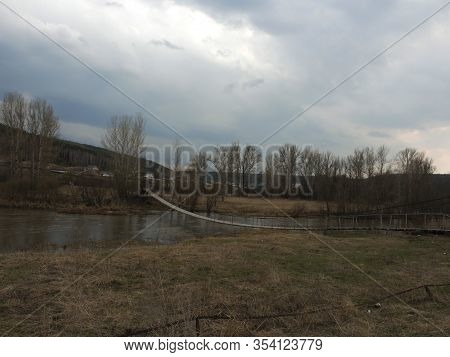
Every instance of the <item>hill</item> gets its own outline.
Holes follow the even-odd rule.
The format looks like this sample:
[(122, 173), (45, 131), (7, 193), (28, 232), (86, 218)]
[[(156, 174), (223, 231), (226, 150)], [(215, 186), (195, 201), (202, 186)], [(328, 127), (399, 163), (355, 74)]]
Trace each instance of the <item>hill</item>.
[[(56, 139), (54, 144), (55, 150), (55, 155), (53, 163), (57, 165), (69, 167), (78, 167), (97, 166), (100, 170), (111, 171), (111, 164), (114, 156), (114, 152), (104, 148), (61, 139)], [(0, 124), (0, 160), (7, 161), (8, 157), (7, 147), (8, 145), (6, 133), (7, 129), (5, 125)], [(168, 171), (168, 169), (157, 163), (148, 161), (146, 167), (149, 167), (151, 171), (156, 170), (163, 170)], [(141, 163), (145, 164), (145, 160)]]

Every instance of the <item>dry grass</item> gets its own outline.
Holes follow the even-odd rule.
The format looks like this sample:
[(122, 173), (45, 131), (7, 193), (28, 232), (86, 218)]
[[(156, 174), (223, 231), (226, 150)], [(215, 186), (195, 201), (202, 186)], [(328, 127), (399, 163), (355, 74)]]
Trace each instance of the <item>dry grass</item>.
[[(82, 201), (82, 186), (71, 187), (64, 185), (58, 188), (57, 192), (51, 200), (44, 200), (39, 198), (23, 197), (4, 197), (0, 194), (0, 208), (31, 209), (48, 209), (55, 210), (61, 213), (88, 214), (123, 215), (136, 214), (147, 214), (150, 209), (155, 210), (166, 210), (167, 208), (155, 200), (146, 200), (131, 202), (122, 202), (112, 199), (111, 193), (103, 194), (106, 191), (100, 191), (96, 193), (102, 197), (102, 202), (97, 205)], [(260, 197), (241, 197), (227, 196), (223, 201), (219, 198), (216, 206), (213, 211), (224, 214), (236, 215), (281, 216), (285, 216), (285, 214), (274, 208), (274, 205), (290, 215), (295, 217), (300, 215), (309, 214), (320, 214), (326, 212), (326, 203), (319, 201), (311, 201), (302, 199), (270, 198), (271, 204)], [(206, 211), (206, 197), (199, 197), (195, 209), (198, 211)], [(337, 204), (331, 203), (331, 209), (335, 210)], [(171, 195), (166, 195), (165, 198), (171, 201)], [(180, 199), (184, 201), (188, 198), (185, 197)], [(95, 191), (93, 199), (95, 198)]]
[[(225, 197), (225, 201), (218, 200), (217, 206), (214, 210), (219, 213), (230, 214), (258, 215), (265, 216), (271, 216), (284, 215), (277, 210), (269, 203), (265, 200), (259, 197)], [(325, 212), (326, 207), (325, 203), (318, 201), (312, 201), (296, 199), (274, 198), (270, 198), (270, 201), (275, 205), (291, 215), (306, 214), (311, 213), (313, 214)], [(204, 209), (205, 205), (200, 198), (198, 208)]]
[(72, 202), (69, 200), (50, 203), (37, 200), (33, 201), (29, 200), (6, 200), (0, 198), (0, 208), (4, 208), (34, 210), (44, 210), (55, 211), (59, 213), (92, 215), (147, 215), (152, 210), (161, 211), (167, 209), (161, 205), (158, 205), (153, 202), (122, 202), (114, 202), (98, 206), (93, 206), (78, 202)]
[[(170, 246), (148, 245), (136, 242), (118, 253), (12, 330), (11, 335), (45, 336), (60, 335), (76, 336), (81, 335), (122, 335), (129, 329), (139, 329), (204, 314), (227, 314), (233, 319), (225, 321), (202, 321), (201, 335), (228, 336), (299, 335), (366, 336), (398, 336), (439, 335), (438, 331), (412, 310), (416, 309), (446, 331), (450, 331), (450, 288), (433, 288), (434, 300), (428, 299), (424, 291), (417, 291), (401, 296), (410, 306), (406, 306), (394, 299), (383, 301), (381, 308), (368, 310), (368, 306), (387, 293), (312, 237), (295, 233), (278, 233), (262, 231), (251, 231), (235, 236), (194, 240)], [(397, 291), (426, 283), (450, 282), (450, 265), (448, 255), (442, 254), (450, 249), (449, 238), (352, 234), (322, 237), (392, 291)], [(5, 333), (110, 252), (112, 247), (93, 250), (69, 250), (63, 253), (45, 252), (0, 254), (0, 333)], [(282, 313), (292, 311), (310, 311), (318, 308), (340, 306), (335, 310), (296, 317), (242, 321), (241, 317)], [(167, 329), (155, 331), (154, 335), (195, 335), (194, 323), (182, 323)]]

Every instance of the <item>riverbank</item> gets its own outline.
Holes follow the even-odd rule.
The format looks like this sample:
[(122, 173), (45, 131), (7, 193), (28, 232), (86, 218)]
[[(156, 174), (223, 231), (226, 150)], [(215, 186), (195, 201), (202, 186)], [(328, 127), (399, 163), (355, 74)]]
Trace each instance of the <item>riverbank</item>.
[[(136, 199), (131, 202), (120, 202), (98, 205), (89, 205), (78, 202), (74, 202), (68, 197), (67, 199), (61, 198), (55, 201), (39, 200), (10, 200), (0, 198), (0, 208), (27, 209), (48, 210), (55, 211), (59, 213), (84, 214), (119, 215), (140, 215), (148, 213), (149, 210), (153, 210), (162, 211), (168, 209), (156, 200), (148, 199)], [(278, 198), (269, 198), (270, 202), (264, 198), (240, 197), (227, 197), (223, 200), (219, 199), (216, 206), (213, 211), (217, 213), (230, 215), (261, 216), (277, 216), (284, 217), (286, 213), (294, 217), (306, 214), (319, 214), (324, 213), (325, 207), (323, 202), (303, 200)], [(205, 212), (206, 203), (204, 198), (200, 198), (196, 208), (196, 212)]]
[[(111, 336), (136, 333), (167, 336), (196, 335), (196, 329), (192, 317), (205, 315), (228, 318), (201, 321), (199, 334), (218, 336), (312, 335), (317, 336), (409, 336), (441, 335), (436, 326), (448, 332), (450, 328), (450, 287), (431, 287), (431, 296), (422, 288), (400, 296), (406, 304), (394, 299), (379, 300), (389, 294), (321, 243), (307, 234), (247, 231), (239, 235), (192, 240), (169, 246), (150, 244), (134, 241), (119, 251), (115, 251), (119, 243), (100, 244), (96, 249), (81, 249), (62, 252), (35, 252), (0, 254), (0, 330), (1, 334), (36, 336)], [(450, 248), (450, 243), (446, 237), (366, 234), (319, 236), (391, 291), (395, 292), (425, 284), (449, 283), (450, 267), (448, 255), (444, 255)], [(166, 325), (174, 320), (179, 322), (165, 328), (142, 332), (152, 327)], [(432, 320), (431, 325), (420, 316)], [(283, 316), (287, 313), (300, 316)]]
[(28, 210), (43, 210), (54, 211), (60, 213), (75, 214), (98, 215), (143, 215), (148, 214), (149, 210), (161, 211), (166, 209), (165, 207), (156, 202), (137, 202), (119, 203), (96, 206), (91, 206), (80, 203), (60, 202), (34, 201), (29, 200), (25, 201), (16, 200), (16, 201), (0, 199), (0, 208)]

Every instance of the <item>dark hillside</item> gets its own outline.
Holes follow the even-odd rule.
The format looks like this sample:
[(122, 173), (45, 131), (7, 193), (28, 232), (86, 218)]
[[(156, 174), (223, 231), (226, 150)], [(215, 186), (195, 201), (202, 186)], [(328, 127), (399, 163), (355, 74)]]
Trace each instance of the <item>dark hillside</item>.
[[(101, 170), (111, 170), (111, 164), (114, 153), (107, 149), (91, 145), (79, 143), (61, 139), (57, 139), (54, 144), (55, 148), (55, 157), (53, 161), (54, 164), (67, 167), (79, 167), (96, 166)], [(2, 124), (0, 124), (0, 161), (4, 161), (8, 160), (7, 141), (6, 132), (7, 128)], [(150, 168), (150, 171), (157, 170), (161, 170), (162, 166), (156, 163), (146, 166)]]

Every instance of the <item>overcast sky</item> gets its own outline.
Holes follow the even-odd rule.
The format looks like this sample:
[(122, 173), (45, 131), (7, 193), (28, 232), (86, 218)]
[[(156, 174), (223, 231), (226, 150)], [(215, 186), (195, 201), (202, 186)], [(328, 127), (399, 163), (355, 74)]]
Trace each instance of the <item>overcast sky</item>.
[[(346, 0), (301, 1), (297, 0), (197, 0), (155, 1), (151, 0), (105, 1), (100, 0), (52, 1), (0, 0), (12, 7), (34, 24), (141, 103), (195, 144), (224, 144), (233, 140), (257, 144), (282, 124), (445, 3), (441, 0)], [(409, 145), (427, 151), (434, 159), (440, 172), (450, 173), (450, 10), (449, 6), (306, 114), (272, 138), (270, 142), (276, 144), (287, 142), (314, 146), (344, 154), (360, 146), (387, 144), (394, 151)], [(0, 4), (0, 96), (9, 91), (18, 91), (30, 96), (44, 97), (53, 104), (62, 121), (61, 137), (98, 145), (111, 115), (142, 112), (139, 108), (83, 67)], [(154, 144), (173, 143), (176, 135), (147, 115), (147, 141)]]

